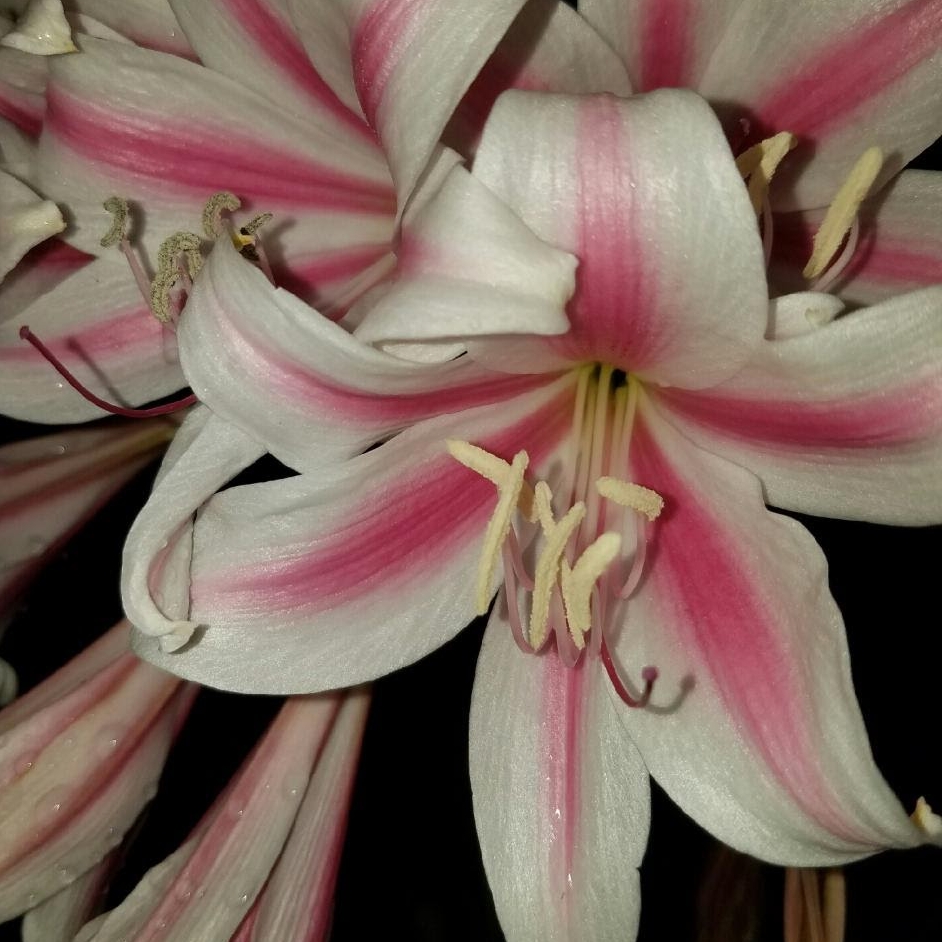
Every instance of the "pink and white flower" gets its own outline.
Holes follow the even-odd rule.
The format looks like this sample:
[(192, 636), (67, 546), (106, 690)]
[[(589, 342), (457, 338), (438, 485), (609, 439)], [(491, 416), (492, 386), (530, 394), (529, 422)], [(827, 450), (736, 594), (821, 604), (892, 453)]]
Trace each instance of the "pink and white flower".
[(50, 899), (96, 866), (118, 844), (155, 792), (165, 756), (195, 697), (196, 688), (142, 662), (127, 651), (128, 625), (121, 623), (44, 682), (0, 712), (0, 922)]
[[(225, 244), (216, 245), (180, 322), (181, 361), (193, 386), (216, 415), (194, 423), (128, 538), (124, 599), (144, 656), (188, 678), (243, 691), (300, 692), (358, 682), (410, 662), (460, 630), (496, 589), (491, 567), (502, 555), (505, 585), (493, 610), (478, 667), (471, 721), (471, 763), (479, 836), (501, 920), (509, 938), (594, 939), (624, 937), (638, 916), (637, 867), (646, 841), (648, 772), (693, 817), (732, 846), (781, 864), (822, 865), (936, 838), (936, 821), (924, 810), (911, 822), (874, 766), (850, 680), (846, 643), (820, 551), (799, 523), (766, 510), (765, 498), (786, 508), (897, 524), (942, 520), (938, 465), (942, 448), (941, 287), (911, 293), (813, 330), (804, 312), (831, 299), (807, 293), (769, 301), (755, 216), (718, 124), (699, 97), (669, 90), (636, 100), (508, 92), (490, 116), (472, 173), (456, 167), (436, 197), (404, 228), (396, 279), (367, 300), (355, 337), (272, 285)], [(211, 454), (237, 464), (260, 444), (301, 473), (292, 479), (228, 489), (191, 514), (221, 482)], [(152, 552), (179, 527), (191, 571), (172, 570), (172, 610), (163, 611)], [(389, 343), (432, 347), (424, 363), (406, 363), (375, 348)], [(444, 363), (433, 352), (457, 347), (467, 354)]]
[(343, 843), (347, 813), (369, 699), (364, 690), (320, 696), (289, 699), (243, 767), (178, 850), (151, 870), (119, 906), (88, 924), (77, 936), (77, 942), (113, 942), (159, 938), (169, 940), (215, 939), (236, 942), (317, 942), (328, 937), (333, 891)]

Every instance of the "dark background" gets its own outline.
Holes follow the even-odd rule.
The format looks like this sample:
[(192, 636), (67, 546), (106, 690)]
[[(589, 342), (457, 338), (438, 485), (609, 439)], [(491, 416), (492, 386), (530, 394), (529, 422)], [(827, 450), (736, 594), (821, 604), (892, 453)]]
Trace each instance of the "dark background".
[[(476, 655), (484, 625), (479, 620), (436, 654), (376, 683), (338, 886), (333, 939), (337, 942), (362, 942), (378, 933), (423, 942), (486, 942), (502, 940), (477, 849), (466, 763), (468, 709)], [(831, 588), (845, 616), (857, 690), (878, 764), (908, 810), (920, 794), (942, 809), (942, 778), (937, 767), (940, 663), (939, 572), (942, 555), (942, 527), (910, 530), (802, 517), (830, 561)], [(782, 871), (741, 858), (722, 856), (718, 845), (687, 818), (655, 787), (651, 838), (643, 870), (642, 942), (721, 942), (709, 929), (732, 912), (756, 928), (752, 935), (725, 936), (722, 942), (781, 940)], [(0, 654), (17, 666), (24, 691), (53, 671), (120, 618), (118, 575), (122, 540), (153, 479), (154, 467), (141, 475), (84, 530), (32, 586), (0, 644)], [(122, 899), (147, 869), (175, 849), (239, 764), (278, 707), (280, 700), (204, 691), (171, 755), (159, 791), (132, 845), (125, 866), (112, 887), (111, 905)], [(849, 915), (847, 941), (939, 942), (942, 937), (942, 850), (928, 849), (887, 853), (847, 868)], [(0, 442), (51, 431), (0, 419)], [(942, 149), (937, 145), (915, 164), (932, 170), (942, 167)], [(16, 922), (0, 927), (0, 942), (19, 938)]]

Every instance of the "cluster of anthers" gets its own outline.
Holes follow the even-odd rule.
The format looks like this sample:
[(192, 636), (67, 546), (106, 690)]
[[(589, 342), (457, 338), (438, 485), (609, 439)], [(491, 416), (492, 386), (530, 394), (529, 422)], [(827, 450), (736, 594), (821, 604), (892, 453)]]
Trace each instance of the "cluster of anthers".
[[(201, 237), (193, 232), (179, 231), (166, 238), (159, 247), (155, 277), (149, 279), (131, 244), (128, 234), (130, 215), (128, 201), (112, 195), (102, 205), (112, 216), (112, 225), (99, 243), (105, 248), (117, 245), (126, 259), (142, 297), (153, 316), (169, 330), (174, 328), (203, 261)], [(255, 263), (274, 285), (273, 273), (263, 247), (256, 234), (272, 217), (271, 213), (259, 214), (237, 229), (222, 214), (238, 210), (242, 203), (233, 193), (223, 191), (215, 194), (206, 202), (202, 215), (202, 226), (206, 238), (212, 243), (225, 231), (240, 253)], [(106, 412), (130, 418), (145, 418), (172, 413), (195, 404), (197, 398), (192, 394), (170, 403), (143, 409), (128, 408), (108, 402), (88, 389), (28, 326), (24, 324), (19, 332), (21, 338), (29, 342), (78, 393)]]
[[(466, 441), (449, 440), (446, 444), (451, 457), (496, 485), (498, 500), (484, 535), (476, 583), (476, 603), (479, 615), (488, 611), (497, 559), (502, 558), (509, 624), (519, 649), (531, 654), (542, 650), (553, 633), (557, 652), (564, 665), (574, 667), (586, 652), (601, 659), (617, 693), (631, 707), (646, 706), (658, 672), (652, 665), (642, 669), (643, 690), (636, 697), (613, 661), (606, 638), (616, 625), (613, 609), (632, 595), (642, 576), (649, 526), (659, 517), (665, 503), (657, 492), (609, 473), (621, 467), (627, 454), (638, 391), (637, 381), (604, 365), (580, 367), (571, 440), (575, 454), (565, 465), (571, 475), (557, 485), (556, 497), (569, 508), (557, 520), (552, 487), (543, 479), (531, 486), (526, 479), (529, 457), (525, 451), (518, 451), (510, 463)], [(635, 543), (627, 575), (616, 575), (626, 525), (635, 532)], [(520, 594), (530, 596), (529, 617), (525, 629), (520, 612)], [(531, 576), (524, 555), (536, 548)], [(625, 511), (632, 511), (632, 521), (624, 520)]]
[[(859, 157), (832, 201), (814, 237), (811, 255), (802, 272), (810, 290), (824, 292), (835, 283), (855, 254), (860, 230), (858, 215), (861, 203), (870, 193), (883, 165), (883, 154), (878, 147), (870, 147)], [(736, 165), (747, 186), (747, 190), (754, 209), (761, 216), (764, 254), (767, 266), (771, 256), (773, 237), (773, 218), (768, 192), (777, 168), (799, 141), (791, 132), (781, 132), (743, 151), (736, 159)]]

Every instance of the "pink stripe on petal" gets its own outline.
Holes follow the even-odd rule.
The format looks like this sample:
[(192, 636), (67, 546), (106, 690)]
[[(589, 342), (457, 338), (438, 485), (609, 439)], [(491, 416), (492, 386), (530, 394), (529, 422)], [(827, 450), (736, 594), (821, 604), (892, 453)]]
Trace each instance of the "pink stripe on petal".
[[(143, 305), (118, 312), (105, 320), (86, 326), (60, 337), (44, 336), (40, 339), (68, 366), (80, 362), (91, 362), (103, 358), (125, 359), (139, 357), (143, 350), (151, 350), (164, 343), (166, 328), (157, 321)], [(40, 356), (27, 342), (10, 341), (10, 345), (0, 347), (0, 361), (14, 363), (35, 362)], [(70, 330), (66, 323), (63, 330)]]
[(665, 389), (657, 394), (677, 413), (702, 425), (720, 430), (731, 437), (753, 443), (766, 443), (802, 452), (832, 448), (896, 446), (919, 442), (942, 427), (942, 415), (938, 406), (942, 399), (942, 384), (937, 380), (918, 379), (889, 391), (862, 395), (849, 401), (825, 402), (782, 401), (750, 399), (701, 392), (696, 395)]
[(637, 90), (643, 92), (663, 87), (690, 87), (694, 85), (691, 74), (693, 39), (691, 32), (697, 21), (691, 0), (659, 0), (641, 4), (640, 23), (641, 41), (640, 81), (642, 86)]
[(670, 464), (643, 423), (638, 422), (632, 435), (631, 460), (633, 478), (656, 488), (665, 498), (666, 512), (660, 517), (652, 546), (655, 555), (647, 577), (665, 613), (659, 630), (673, 633), (678, 647), (688, 653), (690, 664), (707, 673), (692, 680), (712, 686), (732, 720), (769, 767), (781, 787), (806, 814), (831, 833), (855, 840), (848, 832), (848, 823), (822, 774), (815, 752), (811, 710), (797, 665), (799, 652), (787, 649), (782, 638), (789, 614), (773, 610), (757, 591), (753, 561), (739, 553), (741, 537), (728, 529), (724, 520), (711, 513), (702, 498)]
[(268, 5), (257, 0), (225, 0), (229, 12), (272, 64), (278, 68), (292, 84), (340, 122), (371, 142), (375, 144), (375, 136), (359, 115), (353, 113), (324, 81), (312, 65), (303, 47), (295, 35), (282, 20), (275, 16)]
[(38, 138), (42, 128), (43, 118), (43, 112), (42, 108), (31, 107), (31, 105), (23, 101), (17, 101), (8, 94), (4, 94), (4, 89), (0, 88), (0, 118), (5, 118), (30, 137)]
[(364, 113), (372, 127), (377, 128), (377, 116), (389, 79), (397, 67), (401, 58), (408, 50), (408, 34), (414, 30), (416, 18), (421, 15), (422, 0), (376, 0), (355, 27), (351, 44), (351, 54), (356, 88)]
[(916, 0), (910, 1), (887, 15), (877, 11), (845, 36), (817, 49), (808, 59), (786, 75), (778, 86), (771, 89), (753, 106), (761, 126), (753, 128), (751, 139), (786, 129), (803, 138), (814, 139), (839, 127), (854, 118), (855, 113), (937, 51), (942, 43), (942, 4)]
[(397, 201), (391, 187), (323, 166), (312, 158), (275, 149), (261, 140), (240, 136), (230, 127), (180, 121), (162, 128), (157, 125), (158, 116), (115, 112), (73, 97), (57, 86), (51, 86), (47, 95), (47, 128), (66, 146), (98, 166), (109, 168), (129, 180), (160, 181), (199, 200), (224, 188), (242, 197), (247, 209), (262, 201), (269, 208), (277, 207), (326, 209), (394, 215)]
[(570, 889), (577, 842), (581, 796), (580, 770), (582, 766), (583, 700), (586, 693), (585, 680), (585, 658), (574, 668), (564, 667), (554, 647), (540, 655), (542, 674), (542, 696), (541, 753), (545, 761), (543, 780), (545, 786), (544, 805), (548, 829), (546, 845), (553, 896), (564, 901)]
[(622, 133), (623, 119), (614, 100), (605, 105), (595, 100), (583, 110), (578, 130), (578, 154), (575, 163), (578, 176), (577, 241), (574, 251), (579, 259), (576, 292), (567, 309), (572, 329), (564, 336), (547, 342), (561, 353), (574, 359), (595, 359), (640, 371), (655, 358), (659, 334), (656, 288), (644, 237), (638, 228), (639, 212), (633, 200), (636, 173)]
[[(254, 559), (250, 568), (224, 571), (202, 582), (194, 581), (192, 592), (193, 610), (199, 610), (207, 598), (214, 610), (259, 609), (259, 605), (269, 612), (288, 611), (301, 607), (310, 612), (324, 612), (348, 602), (359, 587), (371, 595), (385, 587), (423, 579), (426, 571), (435, 571), (441, 559), (453, 556), (456, 548), (477, 537), (493, 511), (494, 485), (460, 465), (446, 453), (443, 441), (441, 455), (383, 482), (375, 491), (364, 495), (359, 518), (352, 513), (339, 529), (318, 536), (314, 544), (286, 549), (291, 554)], [(571, 389), (520, 422), (475, 444), (508, 460), (521, 448), (528, 450), (532, 465), (538, 465), (567, 432), (571, 418)]]

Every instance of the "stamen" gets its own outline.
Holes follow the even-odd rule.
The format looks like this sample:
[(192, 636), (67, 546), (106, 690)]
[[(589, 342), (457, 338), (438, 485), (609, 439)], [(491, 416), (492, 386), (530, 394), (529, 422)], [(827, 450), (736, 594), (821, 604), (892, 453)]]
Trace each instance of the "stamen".
[[(465, 441), (451, 439), (446, 441), (446, 446), (450, 455), (462, 464), (499, 487), (505, 479), (511, 467), (506, 461), (484, 450)], [(525, 481), (519, 495), (518, 508), (528, 521), (535, 522), (536, 518), (533, 503), (533, 491)]]
[(621, 536), (612, 532), (606, 532), (599, 536), (582, 554), (572, 568), (564, 558), (561, 562), (560, 584), (572, 640), (581, 651), (585, 645), (584, 637), (592, 627), (590, 601), (596, 583), (621, 551)]
[(847, 179), (839, 190), (814, 238), (812, 254), (802, 273), (807, 280), (815, 279), (823, 273), (848, 233), (863, 201), (867, 196), (882, 168), (883, 156), (879, 148), (873, 147), (864, 152), (853, 167)]
[(109, 413), (130, 418), (147, 418), (169, 414), (193, 405), (198, 401), (195, 395), (191, 394), (177, 401), (159, 406), (141, 409), (129, 408), (115, 405), (100, 398), (85, 387), (35, 334), (24, 324), (19, 331), (19, 336), (30, 343), (56, 370), (68, 383), (88, 401)]
[(747, 189), (754, 211), (759, 213), (773, 177), (780, 163), (797, 142), (797, 138), (789, 132), (782, 132), (755, 145), (736, 157), (736, 166), (744, 180), (748, 178)]
[[(202, 264), (202, 257), (200, 253), (200, 238), (191, 232), (177, 232), (163, 241), (158, 252), (158, 271), (151, 286), (150, 305), (155, 317), (162, 323), (170, 323), (173, 319), (170, 295), (178, 280), (188, 276), (187, 280), (194, 279), (200, 271)], [(187, 269), (183, 269), (181, 259), (186, 261)]]
[(230, 192), (222, 191), (211, 196), (204, 206), (202, 217), (203, 230), (207, 238), (215, 239), (221, 234), (223, 227), (221, 214), (225, 211), (232, 212), (241, 208), (241, 200)]
[(129, 216), (129, 207), (127, 201), (117, 196), (112, 196), (104, 201), (103, 206), (113, 217), (111, 227), (100, 241), (101, 247), (108, 247), (117, 244), (125, 257), (143, 299), (150, 307), (151, 299), (151, 284), (131, 246), (127, 233), (127, 227)]
[(113, 215), (111, 226), (106, 234), (101, 239), (99, 244), (103, 247), (108, 247), (117, 244), (127, 238), (126, 232), (129, 209), (127, 201), (117, 196), (112, 196), (104, 201), (103, 208)]
[(572, 506), (558, 523), (554, 520), (551, 504), (552, 496), (549, 486), (541, 480), (535, 487), (535, 502), (539, 519), (544, 532), (545, 544), (537, 562), (531, 608), (529, 639), (531, 647), (535, 650), (541, 648), (547, 637), (551, 594), (559, 577), (560, 563), (568, 541), (585, 517), (586, 507), (581, 501)]
[(644, 687), (640, 697), (636, 698), (632, 696), (619, 675), (608, 648), (607, 643), (603, 636), (600, 651), (600, 657), (615, 691), (623, 702), (631, 708), (644, 708), (649, 702), (653, 687), (659, 675), (657, 668), (653, 666), (645, 666), (642, 671), (642, 679), (644, 683)]
[(664, 502), (663, 498), (656, 492), (640, 485), (610, 477), (600, 477), (596, 482), (596, 488), (601, 496), (622, 506), (636, 511), (643, 514), (651, 521), (655, 520), (663, 510)]
[(937, 841), (942, 837), (942, 818), (933, 812), (931, 807), (921, 795), (917, 800), (915, 809), (911, 816), (912, 821), (927, 835)]

